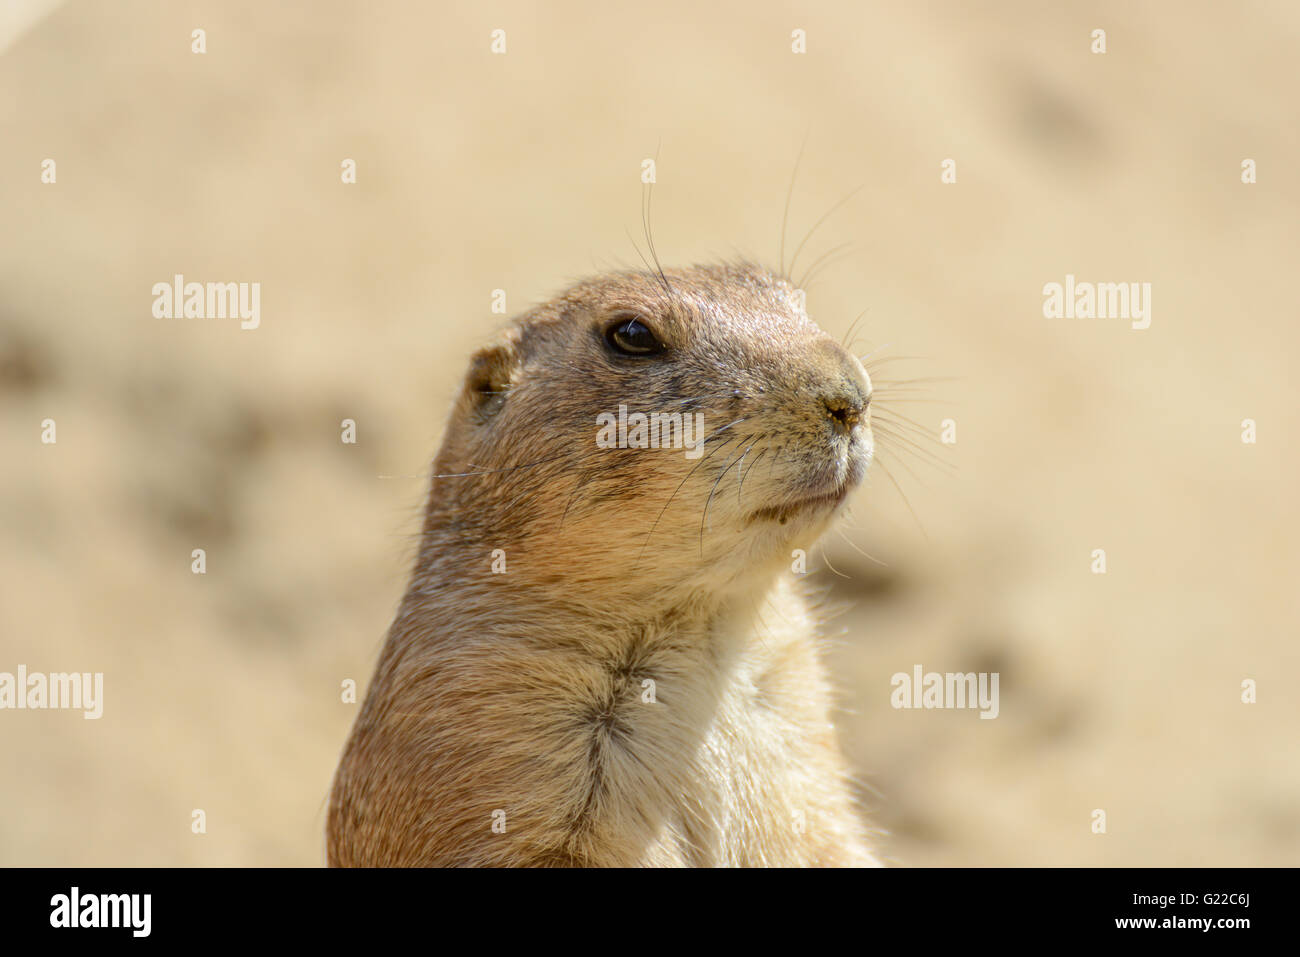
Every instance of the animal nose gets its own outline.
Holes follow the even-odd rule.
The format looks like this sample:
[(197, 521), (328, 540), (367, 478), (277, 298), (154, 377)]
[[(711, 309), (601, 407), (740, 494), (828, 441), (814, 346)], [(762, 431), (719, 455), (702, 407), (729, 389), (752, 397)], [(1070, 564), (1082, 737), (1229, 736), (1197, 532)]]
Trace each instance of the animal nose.
[(872, 387), (870, 378), (860, 361), (827, 336), (822, 342), (823, 352), (821, 366), (815, 379), (817, 383), (816, 400), (829, 421), (834, 435), (850, 436), (857, 427), (867, 419)]
[(854, 428), (865, 416), (869, 402), (869, 395), (865, 395), (862, 390), (853, 385), (846, 383), (839, 389), (823, 394), (822, 403), (835, 431), (845, 435), (850, 434)]

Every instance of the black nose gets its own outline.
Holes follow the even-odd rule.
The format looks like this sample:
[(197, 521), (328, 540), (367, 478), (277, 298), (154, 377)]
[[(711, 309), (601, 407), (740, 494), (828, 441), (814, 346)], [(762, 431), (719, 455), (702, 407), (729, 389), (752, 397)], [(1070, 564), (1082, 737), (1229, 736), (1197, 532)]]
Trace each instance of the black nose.
[(846, 435), (852, 432), (853, 428), (863, 419), (870, 397), (864, 397), (858, 389), (848, 386), (842, 389), (823, 395), (822, 402), (827, 414), (836, 431)]

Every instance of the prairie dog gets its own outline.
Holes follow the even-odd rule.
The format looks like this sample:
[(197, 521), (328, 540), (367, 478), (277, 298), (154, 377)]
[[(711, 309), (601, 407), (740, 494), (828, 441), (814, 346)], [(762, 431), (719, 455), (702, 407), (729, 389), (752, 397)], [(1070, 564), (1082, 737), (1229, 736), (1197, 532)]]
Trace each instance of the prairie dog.
[[(416, 565), (335, 776), (328, 818), (328, 861), (335, 866), (875, 865), (830, 718), (830, 691), (816, 648), (817, 622), (805, 603), (791, 552), (810, 549), (867, 471), (874, 445), (869, 424), (870, 381), (861, 363), (809, 319), (793, 286), (757, 265), (735, 263), (655, 272), (621, 272), (590, 278), (524, 315), (474, 357), (436, 457)], [(672, 448), (675, 419), (659, 419), (659, 448), (643, 448), (636, 415), (681, 413), (680, 446)]]

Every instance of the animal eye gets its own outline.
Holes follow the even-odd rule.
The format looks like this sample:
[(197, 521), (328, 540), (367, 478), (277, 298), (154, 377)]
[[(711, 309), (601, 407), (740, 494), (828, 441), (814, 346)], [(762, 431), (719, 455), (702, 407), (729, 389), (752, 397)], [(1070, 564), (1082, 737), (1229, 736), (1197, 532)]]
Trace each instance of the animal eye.
[(627, 317), (610, 326), (606, 333), (606, 340), (613, 349), (627, 355), (643, 356), (656, 354), (664, 351), (665, 347), (648, 327), (636, 318)]

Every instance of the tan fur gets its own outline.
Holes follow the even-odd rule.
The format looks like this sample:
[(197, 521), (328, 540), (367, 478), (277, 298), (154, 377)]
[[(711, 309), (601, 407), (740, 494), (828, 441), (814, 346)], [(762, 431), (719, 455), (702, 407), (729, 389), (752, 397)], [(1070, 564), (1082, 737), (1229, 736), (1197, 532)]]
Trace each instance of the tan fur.
[[(830, 692), (815, 646), (816, 625), (790, 567), (792, 549), (810, 549), (843, 500), (798, 505), (818, 495), (844, 495), (860, 480), (872, 453), (866, 408), (871, 388), (862, 365), (803, 315), (790, 285), (756, 266), (739, 264), (597, 277), (528, 313), (475, 357), (436, 461), (416, 567), (336, 775), (327, 825), (330, 865), (802, 865), (875, 864), (853, 804), (830, 718)], [(623, 404), (631, 411), (703, 411), (708, 439), (702, 458), (691, 460), (678, 450), (598, 449), (596, 416)], [(610, 350), (603, 331), (629, 313), (640, 316), (669, 347), (663, 357), (629, 359)], [(491, 573), (492, 549), (505, 550), (507, 573)], [(854, 411), (838, 424), (827, 411), (849, 407)], [(504, 834), (492, 830), (496, 811), (504, 811)]]

